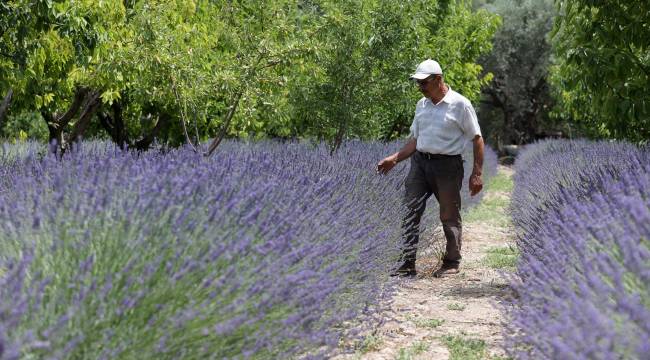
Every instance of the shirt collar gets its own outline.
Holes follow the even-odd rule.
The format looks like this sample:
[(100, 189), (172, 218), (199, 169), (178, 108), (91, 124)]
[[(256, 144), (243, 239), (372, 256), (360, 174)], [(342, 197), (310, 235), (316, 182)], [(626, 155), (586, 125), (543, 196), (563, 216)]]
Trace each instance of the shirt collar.
[(451, 103), (452, 89), (449, 85), (447, 85), (448, 89), (447, 93), (445, 95), (441, 101), (442, 102), (446, 102), (444, 103), (450, 104)]
[(448, 85), (447, 84), (448, 90), (448, 91), (440, 102), (436, 104), (430, 99), (429, 98), (425, 98), (428, 102), (435, 106), (436, 105), (438, 105), (444, 102), (445, 103), (449, 104), (453, 101), (451, 101), (452, 91), (451, 87)]

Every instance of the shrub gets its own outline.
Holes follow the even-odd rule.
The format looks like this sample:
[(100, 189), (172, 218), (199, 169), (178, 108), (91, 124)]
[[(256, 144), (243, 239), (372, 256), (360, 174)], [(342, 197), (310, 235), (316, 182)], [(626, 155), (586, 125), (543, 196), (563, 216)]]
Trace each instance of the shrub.
[(186, 149), (145, 153), (125, 152), (105, 143), (86, 143), (61, 158), (37, 152), (43, 147), (24, 147), (0, 161), (1, 178), (0, 186), (0, 253), (0, 358), (249, 358), (261, 359), (305, 355), (322, 357), (336, 346), (350, 321), (369, 322), (392, 286), (386, 275), (399, 254), (403, 165), (384, 178), (373, 173), (376, 162), (399, 145), (350, 142), (332, 158), (323, 144), (265, 142), (255, 143), (228, 142), (210, 159)]
[(556, 210), (565, 203), (566, 194), (576, 194), (576, 196), (585, 196), (602, 188), (602, 177), (616, 176), (640, 166), (639, 149), (629, 143), (595, 142), (584, 140), (546, 140), (528, 146), (518, 158), (515, 165), (514, 186), (511, 202), (511, 212), (517, 235), (521, 238), (534, 239), (534, 235), (544, 223), (540, 220), (546, 214)]
[[(548, 147), (534, 150), (539, 161), (518, 164), (515, 191), (518, 199), (534, 199), (532, 192), (545, 201), (533, 200), (528, 207), (520, 200), (519, 205), (525, 214), (517, 213), (520, 208), (513, 206), (514, 218), (523, 219), (536, 212), (538, 216), (534, 231), (528, 226), (532, 220), (518, 221), (521, 232), (518, 240), (521, 256), (518, 262), (517, 278), (511, 283), (518, 296), (513, 299), (514, 306), (507, 308), (506, 344), (509, 354), (518, 359), (558, 358), (585, 359), (644, 358), (650, 350), (650, 198), (650, 153), (625, 144), (550, 142)], [(546, 183), (533, 175), (545, 177)], [(564, 150), (555, 154), (556, 146)]]

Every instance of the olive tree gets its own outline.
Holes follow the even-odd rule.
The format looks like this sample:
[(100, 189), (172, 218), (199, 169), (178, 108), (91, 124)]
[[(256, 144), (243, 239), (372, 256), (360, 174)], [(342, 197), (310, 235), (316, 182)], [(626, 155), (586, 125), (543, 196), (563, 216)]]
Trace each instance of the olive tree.
[(551, 60), (551, 48), (549, 35), (552, 28), (555, 11), (552, 0), (497, 0), (483, 7), (502, 18), (502, 25), (495, 35), (493, 50), (479, 61), (485, 69), (494, 75), (492, 82), (483, 89), (483, 96), (479, 111), (486, 138), (500, 149), (503, 144), (520, 144), (529, 142), (535, 139), (536, 135), (546, 129), (554, 126), (547, 116), (553, 104), (548, 83), (548, 77)]

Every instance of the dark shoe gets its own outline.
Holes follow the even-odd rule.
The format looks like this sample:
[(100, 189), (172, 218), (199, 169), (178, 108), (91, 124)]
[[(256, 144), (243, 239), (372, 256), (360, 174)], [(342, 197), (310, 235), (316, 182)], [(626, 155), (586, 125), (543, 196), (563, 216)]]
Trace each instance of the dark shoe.
[(406, 270), (402, 270), (396, 269), (398, 270), (393, 270), (390, 274), (391, 277), (402, 277), (404, 278), (409, 277), (413, 277), (417, 274), (415, 269)]
[(394, 270), (390, 272), (390, 276), (394, 277), (398, 277), (407, 278), (413, 277), (418, 274), (417, 273), (414, 268), (411, 270)]
[(399, 267), (392, 270), (390, 274), (391, 277), (412, 277), (416, 275), (415, 263), (413, 262), (406, 262)]
[(448, 275), (454, 275), (460, 273), (459, 268), (460, 267), (456, 266), (443, 265), (442, 267), (433, 273), (434, 278), (439, 278), (444, 277)]

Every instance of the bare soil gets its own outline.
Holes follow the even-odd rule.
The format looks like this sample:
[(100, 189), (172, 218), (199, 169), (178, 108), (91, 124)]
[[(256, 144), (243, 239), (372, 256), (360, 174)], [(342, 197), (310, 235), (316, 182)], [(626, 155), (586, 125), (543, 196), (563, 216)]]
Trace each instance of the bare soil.
[[(371, 340), (353, 354), (338, 355), (335, 359), (370, 359), (375, 360), (408, 358), (409, 359), (449, 359), (450, 354), (444, 336), (461, 336), (465, 338), (480, 339), (486, 342), (485, 359), (492, 359), (504, 356), (501, 321), (503, 317), (498, 309), (498, 303), (504, 300), (509, 294), (507, 283), (504, 277), (504, 271), (490, 268), (483, 262), (489, 248), (504, 247), (514, 243), (512, 228), (488, 220), (481, 221), (464, 221), (461, 273), (442, 278), (435, 278), (431, 275), (437, 268), (439, 262), (436, 257), (424, 255), (417, 263), (418, 277), (401, 280), (397, 291), (392, 299), (388, 310), (381, 314), (385, 321), (368, 335)], [(491, 191), (488, 187), (486, 191), (484, 201), (496, 197), (509, 200), (510, 193), (499, 191)], [(500, 165), (499, 173), (512, 177), (512, 169)], [(414, 350), (420, 344), (420, 350)], [(440, 322), (439, 326), (431, 325)]]

